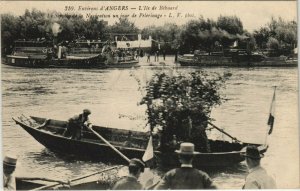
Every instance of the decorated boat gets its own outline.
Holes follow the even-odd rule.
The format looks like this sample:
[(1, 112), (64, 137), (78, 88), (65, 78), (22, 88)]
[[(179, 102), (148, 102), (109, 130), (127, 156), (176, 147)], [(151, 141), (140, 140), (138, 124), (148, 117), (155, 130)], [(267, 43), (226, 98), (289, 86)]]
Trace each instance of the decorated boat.
[(274, 57), (270, 57), (258, 52), (253, 52), (252, 51), (250, 55), (246, 50), (238, 49), (234, 49), (221, 52), (213, 52), (209, 53), (201, 51), (197, 51), (193, 54), (186, 54), (178, 56), (178, 62), (183, 66), (188, 66), (211, 67), (216, 67), (220, 66), (231, 67), (294, 67), (298, 66), (298, 60), (294, 57), (280, 56)]
[[(107, 144), (101, 140), (92, 132), (87, 129), (83, 131), (83, 135), (81, 140), (77, 140), (71, 139), (62, 135), (66, 128), (67, 122), (58, 120), (35, 117), (29, 117), (21, 116), (12, 119), (36, 140), (47, 148), (55, 152), (59, 152), (65, 154), (70, 154), (78, 157), (79, 158), (87, 158), (99, 161), (120, 164), (125, 164), (128, 162), (125, 160)], [(242, 162), (245, 158), (240, 154), (243, 152), (243, 148), (248, 145), (255, 145), (259, 147), (261, 153), (265, 153), (268, 147), (269, 146), (265, 145), (246, 143), (236, 141), (230, 142), (222, 140), (209, 140), (211, 151), (209, 152), (202, 152), (194, 158), (194, 165), (197, 167), (209, 167), (228, 166)], [(149, 132), (132, 131), (98, 126), (93, 126), (93, 130), (99, 134), (118, 150), (129, 158), (142, 158), (145, 152), (148, 142), (150, 136)], [(174, 151), (166, 152), (167, 151), (162, 152), (159, 147), (159, 140), (153, 136), (153, 141), (154, 153), (157, 163), (165, 167), (173, 167), (179, 165), (179, 162)]]
[(139, 57), (143, 54), (143, 50), (151, 47), (152, 43), (152, 39), (151, 36), (147, 39), (142, 39), (142, 38), (141, 34), (112, 34), (112, 38), (114, 38), (114, 41), (113, 41), (106, 46), (104, 46), (103, 52), (105, 53), (106, 59), (106, 66), (110, 68), (125, 68), (138, 67), (139, 59)]
[[(6, 60), (2, 63), (11, 66), (25, 67), (36, 68), (104, 68), (104, 59), (101, 55), (96, 48), (89, 48), (77, 47), (83, 44), (75, 42), (74, 47), (68, 47), (67, 43), (63, 43), (57, 46), (50, 42), (44, 39), (40, 40), (30, 40), (32, 41), (21, 40), (15, 41), (15, 45), (12, 54), (6, 56)], [(94, 42), (86, 43), (84, 44), (90, 44)], [(88, 49), (87, 52), (82, 49)]]
[(106, 52), (106, 62), (105, 60), (106, 67), (111, 68), (127, 68), (138, 67), (139, 60), (135, 53), (138, 50), (125, 50), (115, 49), (114, 51)]

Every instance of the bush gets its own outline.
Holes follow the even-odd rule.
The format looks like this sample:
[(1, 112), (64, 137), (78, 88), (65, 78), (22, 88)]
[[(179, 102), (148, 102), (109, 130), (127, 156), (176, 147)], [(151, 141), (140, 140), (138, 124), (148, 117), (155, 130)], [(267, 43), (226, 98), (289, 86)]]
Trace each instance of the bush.
[(162, 134), (161, 141), (161, 149), (167, 149), (168, 142), (171, 142), (175, 135), (178, 141), (186, 141), (193, 142), (198, 150), (208, 151), (210, 149), (203, 142), (207, 143), (205, 131), (207, 125), (207, 121), (211, 119), (210, 114), (213, 107), (220, 104), (225, 100), (221, 94), (221, 88), (224, 87), (226, 81), (231, 74), (225, 74), (222, 76), (216, 73), (208, 75), (205, 71), (198, 71), (185, 74), (180, 74), (176, 76), (170, 76), (165, 73), (155, 74), (150, 81), (146, 88), (147, 94), (143, 98), (141, 104), (147, 104), (147, 110), (148, 122), (152, 131), (157, 131)]

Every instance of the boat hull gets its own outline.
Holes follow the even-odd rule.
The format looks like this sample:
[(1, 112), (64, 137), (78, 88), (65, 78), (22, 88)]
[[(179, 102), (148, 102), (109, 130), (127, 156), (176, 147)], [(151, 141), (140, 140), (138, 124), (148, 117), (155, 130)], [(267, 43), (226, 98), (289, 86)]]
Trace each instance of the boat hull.
[(130, 61), (126, 62), (121, 62), (113, 64), (109, 64), (105, 66), (108, 68), (128, 68), (137, 67), (141, 67), (137, 64), (140, 62), (136, 61)]
[[(99, 140), (90, 132), (84, 132), (82, 140), (75, 140), (62, 136), (61, 134), (64, 130), (63, 126), (68, 122), (54, 120), (51, 123), (53, 127), (59, 126), (61, 132), (56, 130), (56, 134), (49, 131), (40, 130), (39, 128), (34, 128), (29, 125), (22, 122), (20, 120), (14, 119), (18, 124), (40, 143), (50, 150), (64, 154), (70, 154), (82, 159), (86, 158), (106, 162), (118, 164), (124, 164), (128, 163), (106, 144)], [(209, 153), (201, 153), (194, 158), (194, 165), (197, 167), (207, 167), (230, 166), (239, 163), (245, 159), (241, 154), (241, 150), (249, 143), (229, 143), (231, 142), (216, 140), (218, 141), (209, 140), (213, 152)], [(121, 130), (96, 126), (95, 125), (94, 129), (112, 144), (128, 158), (142, 158), (146, 148), (149, 135), (148, 133), (130, 131), (132, 135), (141, 138), (131, 142), (134, 142), (136, 146), (126, 146), (115, 143), (117, 138), (119, 142), (124, 143), (127, 137), (122, 137), (121, 133), (125, 135), (130, 132), (127, 130)], [(172, 167), (180, 165), (175, 152), (162, 152), (155, 149), (155, 155), (159, 164), (165, 167)], [(47, 119), (32, 117), (40, 124)], [(267, 148), (262, 148), (261, 153), (265, 152)], [(261, 145), (253, 144), (259, 146)]]
[(1, 63), (7, 65), (19, 67), (38, 68), (105, 68), (105, 66), (104, 62), (101, 58), (100, 56), (96, 56), (85, 58), (85, 57), (57, 59), (47, 59), (44, 57), (37, 57), (33, 58), (26, 56), (16, 56), (10, 55), (6, 57), (6, 61)]
[(209, 67), (297, 67), (298, 65), (298, 61), (296, 60), (281, 60), (279, 57), (274, 59), (269, 58), (259, 61), (248, 59), (237, 60), (233, 59), (230, 57), (210, 56), (206, 56), (206, 57), (200, 59), (196, 57), (192, 58), (191, 57), (187, 58), (183, 56), (179, 56), (178, 58), (178, 62), (179, 62), (181, 66), (188, 66)]

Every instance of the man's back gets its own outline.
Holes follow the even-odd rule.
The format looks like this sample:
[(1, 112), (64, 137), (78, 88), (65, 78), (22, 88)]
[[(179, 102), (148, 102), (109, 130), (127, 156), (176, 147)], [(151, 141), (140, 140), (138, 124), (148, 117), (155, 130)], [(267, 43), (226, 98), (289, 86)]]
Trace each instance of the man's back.
[(256, 168), (251, 169), (249, 174), (246, 178), (244, 189), (276, 189), (276, 184), (274, 180), (271, 176), (267, 174), (266, 170), (260, 166), (254, 167)]
[(140, 190), (142, 189), (142, 185), (138, 182), (136, 178), (132, 176), (127, 176), (123, 177), (118, 181), (117, 182), (113, 187), (112, 190)]
[(182, 167), (180, 168), (174, 169), (166, 173), (162, 180), (157, 186), (155, 189), (198, 189), (211, 188), (212, 186), (212, 182), (208, 175), (204, 172), (190, 167)]

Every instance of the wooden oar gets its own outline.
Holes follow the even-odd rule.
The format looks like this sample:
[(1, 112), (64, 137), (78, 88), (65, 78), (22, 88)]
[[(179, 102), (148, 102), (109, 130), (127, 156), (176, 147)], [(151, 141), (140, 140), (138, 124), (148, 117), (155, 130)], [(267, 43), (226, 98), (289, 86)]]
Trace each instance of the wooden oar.
[(47, 178), (35, 177), (16, 177), (16, 179), (25, 180), (29, 180), (27, 181), (32, 180), (38, 180), (51, 182), (55, 182), (61, 184), (68, 184), (68, 182), (66, 182), (59, 180), (51, 179)]
[(234, 140), (238, 142), (242, 142), (241, 143), (243, 142), (234, 137), (229, 134), (222, 129), (217, 127), (217, 126), (208, 121), (208, 125), (209, 124), (213, 127), (221, 132)]
[(124, 159), (128, 162), (130, 162), (130, 159), (127, 157), (122, 153), (118, 150), (112, 145), (104, 138), (102, 136), (92, 129), (92, 127), (88, 127), (89, 131), (90, 130), (99, 138), (104, 142), (113, 150), (117, 153)]
[[(86, 175), (72, 179), (68, 181), (68, 184), (72, 183), (72, 182), (86, 178), (94, 175), (99, 174), (104, 172), (109, 171), (114, 169), (123, 167), (123, 165), (119, 166), (116, 166), (102, 170), (102, 171), (95, 172), (88, 175)], [(31, 190), (32, 191), (41, 190), (45, 190), (51, 188), (52, 188), (61, 184), (62, 183), (55, 183), (53, 184), (47, 185), (36, 188)]]

